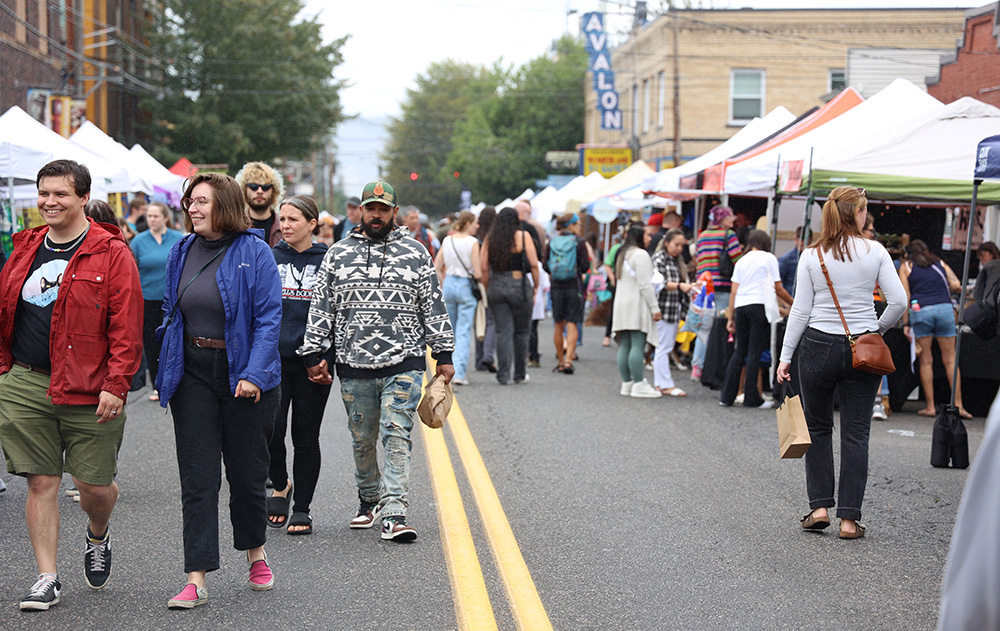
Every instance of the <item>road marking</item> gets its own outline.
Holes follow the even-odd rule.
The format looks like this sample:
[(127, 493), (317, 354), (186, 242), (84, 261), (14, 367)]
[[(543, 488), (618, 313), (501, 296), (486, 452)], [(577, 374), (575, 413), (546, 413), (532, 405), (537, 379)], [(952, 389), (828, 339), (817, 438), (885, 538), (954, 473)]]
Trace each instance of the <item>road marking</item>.
[(488, 594), (448, 450), (442, 431), (431, 429), (420, 422), (430, 468), (432, 485), (438, 505), (438, 513), (443, 549), (450, 576), (459, 629), (469, 631), (494, 630), (498, 628)]
[(546, 612), (489, 475), (457, 400), (453, 404), (446, 424), (453, 437), (473, 492), (484, 526), (496, 566), (503, 581), (516, 626), (519, 631), (551, 631), (552, 627)]
[(892, 433), (907, 437), (915, 437), (915, 432), (909, 430), (891, 429), (886, 431), (888, 433)]

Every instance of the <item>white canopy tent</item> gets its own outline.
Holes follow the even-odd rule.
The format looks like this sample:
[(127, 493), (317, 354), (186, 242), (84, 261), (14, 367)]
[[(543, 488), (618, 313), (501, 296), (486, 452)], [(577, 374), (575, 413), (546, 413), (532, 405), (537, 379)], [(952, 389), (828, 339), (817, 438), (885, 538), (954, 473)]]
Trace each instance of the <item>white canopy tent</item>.
[(139, 144), (135, 144), (129, 151), (133, 157), (144, 169), (154, 187), (154, 193), (162, 190), (168, 197), (172, 204), (179, 206), (180, 200), (183, 194), (185, 178), (175, 174), (155, 159)]
[(537, 204), (532, 200), (533, 215), (535, 219), (544, 225), (548, 224), (556, 214), (562, 215), (565, 210), (567, 201), (573, 197), (585, 194), (604, 185), (608, 180), (595, 171), (585, 176), (578, 176), (561, 188), (554, 194), (545, 199), (541, 203)]
[[(14, 145), (29, 148), (39, 153), (47, 153), (54, 159), (71, 159), (87, 166), (91, 173), (92, 179), (91, 197), (95, 199), (106, 199), (108, 192), (123, 192), (129, 190), (130, 178), (126, 168), (72, 142), (46, 127), (17, 106), (13, 106), (0, 117), (0, 137)], [(35, 179), (33, 174), (30, 179)]]
[(133, 156), (127, 148), (116, 141), (91, 122), (85, 120), (77, 131), (70, 136), (70, 141), (84, 148), (125, 167), (129, 177), (129, 191), (153, 194), (153, 186), (144, 168)]
[(781, 130), (795, 120), (795, 116), (783, 106), (778, 106), (762, 118), (755, 118), (724, 143), (702, 155), (677, 167), (660, 171), (644, 179), (643, 190), (655, 192), (669, 192), (679, 190), (680, 179), (692, 175), (721, 162), (751, 147)]
[[(600, 198), (620, 195), (625, 191), (641, 186), (645, 178), (655, 173), (647, 163), (641, 160), (637, 160), (633, 164), (609, 179), (599, 188), (589, 191), (585, 191), (567, 200), (565, 207), (565, 212), (578, 212), (590, 203)], [(638, 197), (642, 197), (641, 191), (638, 191)]]
[[(758, 155), (726, 167), (723, 191), (728, 194), (739, 194), (773, 188), (779, 164), (797, 160), (803, 160), (802, 180), (807, 180), (810, 154), (814, 163), (846, 147), (865, 145), (870, 137), (889, 127), (906, 126), (915, 118), (943, 108), (942, 103), (905, 79), (897, 79), (875, 95), (820, 126)], [(928, 154), (923, 154), (926, 161)]]

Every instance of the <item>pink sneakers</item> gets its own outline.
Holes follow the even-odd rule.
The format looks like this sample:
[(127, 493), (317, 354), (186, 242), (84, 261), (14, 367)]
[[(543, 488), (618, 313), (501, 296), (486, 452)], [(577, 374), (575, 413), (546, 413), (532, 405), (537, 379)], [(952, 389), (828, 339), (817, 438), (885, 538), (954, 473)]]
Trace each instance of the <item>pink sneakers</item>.
[(188, 583), (176, 596), (169, 600), (168, 604), (168, 608), (173, 609), (188, 609), (207, 603), (207, 593), (205, 589), (199, 588), (193, 583)]
[[(263, 560), (253, 561), (250, 565), (249, 582), (251, 588), (256, 591), (263, 591), (270, 590), (274, 584), (274, 576), (267, 562), (266, 552)], [(248, 563), (249, 561), (249, 551), (248, 553)]]

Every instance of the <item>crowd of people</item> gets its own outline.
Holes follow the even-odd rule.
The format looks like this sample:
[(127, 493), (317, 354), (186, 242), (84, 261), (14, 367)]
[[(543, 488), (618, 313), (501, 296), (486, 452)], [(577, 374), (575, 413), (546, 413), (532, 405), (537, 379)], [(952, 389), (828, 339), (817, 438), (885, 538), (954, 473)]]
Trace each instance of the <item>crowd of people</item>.
[[(529, 383), (528, 367), (541, 365), (537, 323), (552, 312), (554, 372), (573, 376), (589, 300), (598, 286), (611, 297), (603, 346), (616, 342), (621, 395), (636, 398), (686, 397), (671, 368), (690, 369), (694, 381), (703, 378), (716, 331), (725, 331), (735, 344), (724, 363), (719, 405), (772, 408), (761, 368), (770, 358), (772, 324), (788, 316), (776, 370), (777, 382), (796, 382), (814, 446), (805, 454), (809, 513), (801, 519), (803, 530), (824, 530), (835, 506), (843, 540), (865, 536), (859, 521), (867, 478), (870, 421), (880, 418), (880, 377), (852, 367), (850, 335), (883, 333), (900, 322), (921, 350), (920, 375), (928, 399), (922, 414), (934, 414), (930, 344), (936, 340), (951, 378), (955, 331), (951, 295), (957, 288), (955, 274), (919, 241), (910, 242), (900, 268), (875, 239), (863, 189), (837, 187), (823, 206), (821, 233), (808, 247), (798, 232), (793, 251), (777, 259), (765, 231), (735, 232), (732, 208), (716, 205), (692, 249), (677, 212), (655, 213), (648, 222), (628, 221), (599, 269), (593, 246), (583, 235), (581, 215), (562, 214), (549, 231), (534, 221), (528, 200), (498, 210), (462, 211), (433, 231), (414, 207), (399, 208), (393, 187), (382, 179), (370, 182), (337, 222), (308, 196), (284, 196), (280, 174), (264, 162), (249, 162), (235, 176), (202, 172), (189, 179), (182, 199), (183, 231), (174, 229), (166, 205), (133, 203), (120, 221), (106, 203), (90, 200), (90, 173), (76, 162), (57, 159), (38, 172), (38, 208), (46, 225), (15, 234), (13, 254), (0, 273), (0, 439), (9, 472), (27, 477), (26, 521), (40, 574), (20, 603), (21, 610), (46, 610), (60, 601), (57, 498), (63, 472), (69, 473), (86, 515), (85, 581), (100, 590), (112, 575), (111, 519), (118, 494), (116, 461), (125, 422), (124, 407), (136, 374), (148, 369), (154, 388), (149, 398), (172, 413), (180, 486), (185, 584), (167, 603), (170, 609), (188, 609), (207, 603), (206, 575), (220, 568), (219, 497), (224, 463), (234, 548), (246, 556), (250, 589), (268, 591), (276, 580), (264, 548), (268, 527), (299, 536), (313, 533), (311, 506), (321, 469), (320, 430), (336, 374), (351, 436), (358, 509), (347, 521), (352, 530), (381, 525), (382, 540), (413, 542), (418, 532), (407, 520), (412, 432), (429, 346), (436, 373), (455, 385), (468, 385), (473, 372), (491, 372), (500, 385)], [(834, 398), (839, 388), (842, 467), (836, 499), (832, 441)], [(1000, 256), (994, 244), (983, 244), (979, 256), (987, 271)], [(681, 325), (693, 341), (689, 366), (682, 360)], [(290, 428), (293, 462), (289, 473), (286, 437)], [(956, 381), (955, 404), (966, 415)]]
[[(299, 536), (312, 533), (311, 504), (322, 464), (318, 437), (334, 374), (338, 375), (352, 439), (359, 508), (347, 521), (350, 528), (367, 530), (381, 521), (381, 538), (397, 542), (414, 541), (418, 532), (407, 520), (411, 435), (429, 345), (439, 374), (448, 382), (454, 376), (452, 323), (428, 247), (396, 222), (400, 211), (391, 185), (379, 180), (366, 185), (361, 198), (348, 199), (346, 221), (325, 223), (314, 200), (301, 196), (283, 197), (281, 178), (267, 163), (250, 162), (235, 176), (202, 172), (189, 179), (182, 199), (184, 232), (172, 229), (169, 209), (161, 204), (130, 203), (128, 216), (119, 221), (108, 204), (90, 200), (90, 172), (71, 160), (56, 160), (38, 173), (38, 209), (46, 225), (14, 234), (14, 250), (0, 273), (0, 439), (8, 471), (27, 479), (26, 521), (40, 574), (18, 606), (23, 610), (46, 610), (59, 602), (62, 586), (57, 567), (59, 491), (63, 473), (69, 473), (87, 517), (84, 581), (93, 589), (103, 589), (112, 574), (111, 519), (118, 495), (116, 463), (125, 425), (125, 403), (144, 358), (155, 388), (149, 398), (172, 412), (180, 487), (185, 586), (166, 603), (170, 609), (188, 609), (207, 603), (206, 577), (222, 565), (219, 544), (219, 494), (225, 464), (234, 547), (246, 556), (250, 589), (268, 591), (276, 581), (264, 548), (268, 526)], [(290, 425), (293, 451), (289, 476), (285, 440)], [(328, 227), (331, 244), (320, 241), (321, 225)], [(467, 236), (475, 232), (475, 217), (464, 226)], [(381, 467), (376, 456), (379, 441), (385, 453)], [(455, 248), (478, 257), (477, 248)]]

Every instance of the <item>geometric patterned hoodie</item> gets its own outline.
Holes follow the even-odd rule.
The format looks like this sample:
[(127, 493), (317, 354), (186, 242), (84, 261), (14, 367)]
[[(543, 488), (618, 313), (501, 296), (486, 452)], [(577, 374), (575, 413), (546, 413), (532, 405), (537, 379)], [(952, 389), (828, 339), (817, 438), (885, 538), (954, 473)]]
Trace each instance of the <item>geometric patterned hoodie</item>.
[(401, 226), (381, 240), (373, 240), (361, 230), (354, 231), (330, 247), (317, 274), (314, 294), (310, 305), (303, 344), (296, 353), (307, 358), (307, 364), (316, 364), (332, 344), (335, 352), (337, 373), (341, 378), (377, 378), (426, 368), (426, 346), (430, 345), (434, 359), (443, 364), (451, 364), (454, 347), (453, 331), (444, 303), (436, 272), (427, 250)]

